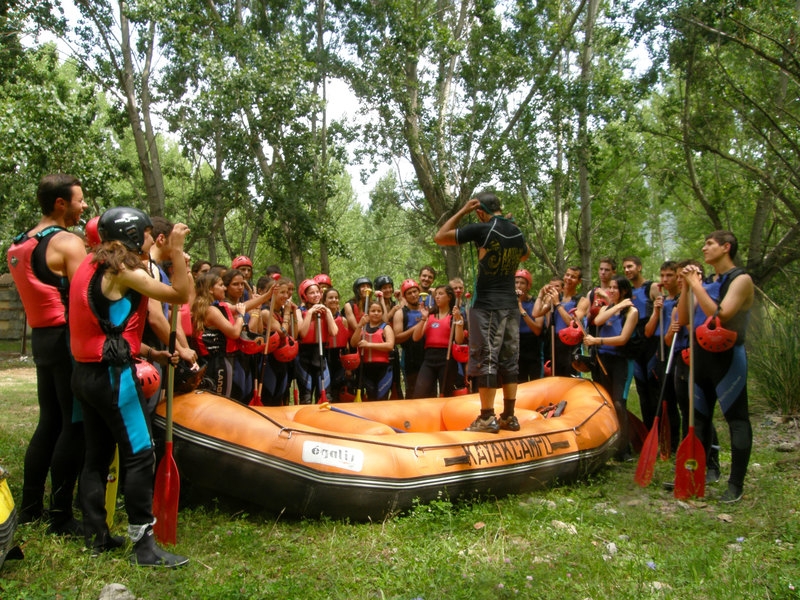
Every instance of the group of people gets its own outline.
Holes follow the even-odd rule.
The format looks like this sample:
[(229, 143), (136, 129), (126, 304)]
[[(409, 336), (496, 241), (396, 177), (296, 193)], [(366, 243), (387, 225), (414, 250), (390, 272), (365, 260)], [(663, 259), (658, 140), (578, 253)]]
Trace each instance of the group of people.
[[(124, 545), (106, 526), (105, 483), (115, 444), (119, 449), (134, 564), (175, 567), (189, 560), (159, 548), (153, 540), (153, 449), (151, 417), (162, 391), (143, 385), (142, 364), (159, 371), (174, 364), (210, 389), (244, 403), (274, 405), (320, 401), (411, 399), (477, 391), (482, 409), (468, 430), (494, 433), (521, 429), (514, 412), (518, 383), (547, 375), (578, 376), (585, 370), (610, 392), (621, 426), (620, 459), (630, 453), (626, 394), (634, 378), (646, 426), (651, 426), (661, 397), (666, 399), (675, 447), (688, 422), (688, 324), (701, 329), (712, 316), (736, 339), (728, 348), (696, 348), (695, 416), (698, 432), (709, 454), (709, 478), (720, 477), (711, 417), (718, 399), (731, 430), (732, 466), (725, 501), (740, 500), (752, 442), (747, 403), (745, 333), (754, 290), (751, 278), (733, 265), (738, 243), (731, 232), (714, 232), (707, 237), (702, 251), (715, 276), (705, 279), (698, 261), (664, 262), (657, 283), (644, 280), (641, 260), (634, 255), (623, 258), (624, 276), (618, 276), (613, 258), (600, 260), (599, 286), (581, 294), (582, 270), (574, 266), (532, 295), (533, 276), (519, 265), (531, 253), (519, 227), (503, 214), (498, 197), (489, 191), (476, 195), (442, 225), (433, 238), (441, 247), (474, 243), (479, 259), (473, 294), (467, 293), (461, 278), (435, 286), (437, 272), (428, 265), (396, 286), (389, 275), (356, 278), (347, 302), (326, 273), (303, 280), (297, 285), (275, 265), (253, 283), (252, 259), (237, 255), (229, 266), (189, 260), (182, 247), (189, 228), (130, 208), (112, 208), (87, 224), (85, 240), (71, 232), (86, 208), (80, 181), (66, 174), (43, 177), (37, 193), (43, 216), (38, 225), (16, 237), (7, 257), (31, 327), (41, 419), (26, 452), (21, 522), (47, 517), (52, 533), (82, 534), (92, 552), (101, 553)], [(82, 524), (73, 516), (73, 494), (78, 477)], [(44, 510), (45, 481), (50, 474), (52, 493), (49, 511)], [(495, 415), (496, 389), (502, 388), (503, 410)], [(460, 224), (472, 213), (478, 222)]]

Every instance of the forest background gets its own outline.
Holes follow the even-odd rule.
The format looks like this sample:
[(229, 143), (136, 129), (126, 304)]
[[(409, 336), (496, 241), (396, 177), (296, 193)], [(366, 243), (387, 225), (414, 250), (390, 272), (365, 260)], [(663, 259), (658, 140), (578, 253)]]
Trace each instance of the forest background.
[[(572, 264), (581, 264), (589, 287), (601, 256), (641, 255), (647, 277), (656, 279), (662, 260), (698, 257), (704, 235), (714, 229), (732, 229), (740, 239), (740, 262), (752, 275), (766, 305), (794, 314), (800, 241), (800, 54), (798, 50), (799, 0), (617, 0), (143, 0), (115, 1), (3, 0), (0, 9), (0, 250), (4, 254), (13, 236), (39, 220), (34, 191), (42, 174), (67, 171), (82, 179), (91, 217), (111, 206), (133, 205), (191, 226), (191, 257), (226, 263), (238, 253), (253, 257), (258, 275), (274, 262), (296, 280), (327, 271), (346, 296), (355, 277), (389, 274), (398, 282), (428, 263), (471, 284), (476, 262), (468, 248), (437, 249), (431, 239), (439, 224), (479, 190), (494, 188), (528, 237), (534, 254), (526, 265), (540, 285)], [(346, 86), (358, 107), (357, 117), (333, 117), (331, 91)], [(367, 202), (358, 200), (349, 175), (360, 164), (363, 181), (375, 181)]]

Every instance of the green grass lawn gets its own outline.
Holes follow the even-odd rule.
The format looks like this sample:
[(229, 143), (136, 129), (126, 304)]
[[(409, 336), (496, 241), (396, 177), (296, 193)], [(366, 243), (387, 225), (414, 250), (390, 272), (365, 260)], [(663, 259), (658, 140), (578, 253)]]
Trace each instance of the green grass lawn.
[[(788, 599), (800, 597), (800, 469), (797, 426), (756, 410), (753, 420), (756, 442), (743, 500), (732, 507), (715, 502), (725, 483), (708, 487), (707, 499), (680, 503), (659, 485), (672, 477), (673, 464), (659, 462), (652, 486), (642, 490), (633, 481), (636, 463), (612, 463), (589, 480), (528, 495), (454, 505), (446, 498), (385, 521), (359, 524), (326, 520), (289, 520), (222, 498), (209, 498), (183, 487), (176, 551), (193, 558), (189, 566), (171, 572), (130, 567), (125, 550), (92, 560), (79, 541), (47, 535), (43, 524), (22, 525), (17, 532), (26, 559), (6, 562), (0, 573), (0, 598), (97, 599), (105, 583), (122, 583), (139, 599), (188, 598), (373, 599), (594, 598)], [(0, 463), (10, 471), (10, 485), (19, 500), (24, 450), (37, 417), (32, 368), (0, 370)], [(717, 423), (722, 437), (723, 472), (730, 461), (725, 423)], [(114, 533), (124, 533), (125, 513), (118, 510)]]

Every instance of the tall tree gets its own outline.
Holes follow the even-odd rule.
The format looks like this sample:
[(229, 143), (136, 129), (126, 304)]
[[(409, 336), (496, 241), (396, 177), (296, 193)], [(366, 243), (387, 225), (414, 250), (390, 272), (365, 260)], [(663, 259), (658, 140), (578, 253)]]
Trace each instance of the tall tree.
[(82, 16), (71, 39), (81, 49), (78, 56), (87, 70), (92, 73), (110, 96), (116, 99), (125, 114), (135, 142), (142, 177), (146, 191), (149, 211), (152, 215), (164, 215), (165, 203), (164, 182), (156, 140), (157, 134), (154, 122), (152, 84), (154, 55), (156, 50), (156, 24), (152, 17), (155, 6), (146, 0), (74, 0)]
[(662, 15), (662, 23), (669, 25), (669, 41), (663, 45), (670, 69), (664, 71), (666, 97), (659, 103), (660, 111), (650, 133), (671, 141), (681, 149), (684, 162), (681, 176), (692, 195), (692, 204), (701, 210), (690, 213), (701, 218), (705, 230), (722, 228), (736, 231), (742, 243), (742, 259), (758, 285), (765, 285), (800, 257), (800, 105), (800, 56), (797, 38), (800, 2), (766, 3), (758, 2), (735, 6), (725, 2), (667, 2)]
[[(325, 3), (316, 4), (308, 13), (304, 2), (170, 0), (163, 5), (164, 53), (169, 59), (163, 91), (172, 100), (166, 115), (172, 127), (181, 133), (187, 148), (215, 167), (219, 202), (225, 202), (242, 217), (242, 226), (249, 228), (251, 241), (262, 237), (291, 261), (294, 276), (301, 280), (306, 274), (305, 260), (310, 247), (318, 249), (318, 239), (325, 245), (336, 237), (326, 207), (342, 157), (341, 151), (330, 144), (340, 130), (328, 126), (319, 92), (324, 92), (325, 35)], [(238, 190), (235, 196), (225, 191)]]

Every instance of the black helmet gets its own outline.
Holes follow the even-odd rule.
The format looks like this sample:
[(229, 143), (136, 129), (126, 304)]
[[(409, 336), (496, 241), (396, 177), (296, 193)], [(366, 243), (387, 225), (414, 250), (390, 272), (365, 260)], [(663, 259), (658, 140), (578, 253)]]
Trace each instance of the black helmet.
[(383, 286), (388, 284), (393, 286), (393, 281), (391, 277), (387, 275), (379, 275), (374, 281), (373, 287), (376, 291), (381, 289)]
[(364, 284), (372, 285), (370, 278), (366, 277), (358, 277), (353, 284), (353, 292), (356, 299), (361, 297), (359, 290), (360, 286)]
[(141, 253), (145, 235), (145, 230), (152, 227), (152, 223), (148, 215), (139, 209), (126, 207), (115, 207), (107, 210), (101, 216), (98, 223), (98, 232), (102, 241), (110, 241), (115, 240), (121, 242), (127, 249)]

